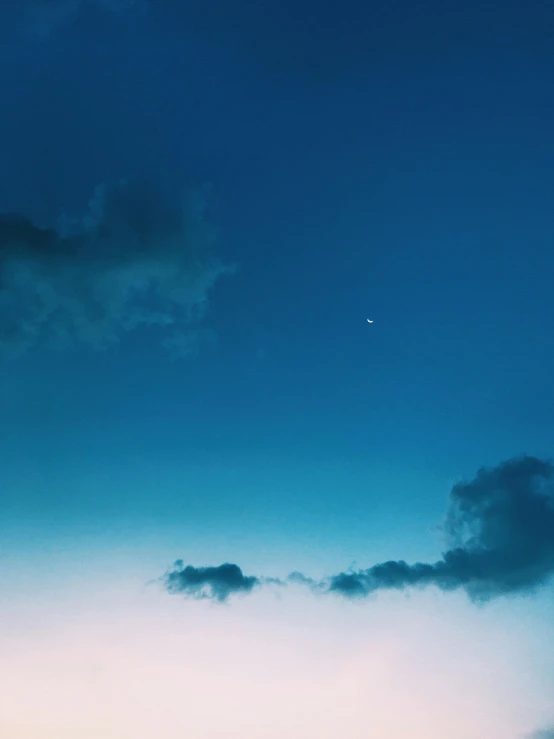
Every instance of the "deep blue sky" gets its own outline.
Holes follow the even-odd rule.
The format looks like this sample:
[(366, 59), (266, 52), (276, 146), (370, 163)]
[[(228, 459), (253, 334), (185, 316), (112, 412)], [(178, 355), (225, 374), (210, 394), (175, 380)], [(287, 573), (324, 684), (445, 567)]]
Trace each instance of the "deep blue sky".
[[(96, 184), (138, 174), (171, 189), (208, 181), (214, 185), (221, 258), (238, 263), (239, 273), (217, 285), (207, 323), (218, 333), (219, 347), (189, 363), (169, 365), (159, 348), (137, 338), (108, 356), (51, 356), (37, 349), (32, 360), (4, 368), (23, 395), (7, 399), (36, 450), (52, 424), (72, 436), (76, 414), (91, 432), (130, 420), (139, 445), (192, 445), (203, 451), (266, 449), (303, 456), (336, 455), (457, 471), (515, 452), (546, 452), (552, 442), (553, 299), (552, 138), (553, 12), (547, 3), (472, 3), (446, 8), (442, 3), (374, 5), (350, 2), (338, 9), (332, 4), (244, 3), (233, 13), (223, 1), (205, 11), (163, 1), (144, 11), (113, 13), (84, 6), (72, 23), (67, 19), (42, 37), (20, 22), (4, 30), (1, 203), (4, 207), (52, 224), (62, 211), (81, 214)], [(22, 373), (30, 373), (30, 385), (18, 383)]]
[[(202, 325), (218, 338), (194, 357), (174, 358), (150, 330), (121, 331), (119, 344), (100, 352), (75, 343), (58, 352), (38, 341), (18, 358), (5, 357), (0, 368), (0, 430), (2, 527), (12, 555), (53, 538), (103, 531), (132, 542), (133, 532), (182, 545), (198, 565), (247, 557), (276, 573), (296, 558), (322, 573), (335, 555), (337, 568), (387, 557), (413, 560), (439, 556), (442, 543), (431, 527), (441, 522), (450, 485), (480, 468), (521, 453), (550, 456), (554, 447), (554, 247), (553, 187), (554, 145), (554, 5), (546, 1), (504, 2), (243, 0), (188, 3), (172, 0), (47, 3), (24, 1), (0, 6), (0, 211), (24, 214), (38, 225), (57, 226), (61, 216), (82, 217), (97, 185), (135, 178), (152, 182), (172, 201), (186, 188), (211, 184), (208, 217), (218, 225), (217, 257), (238, 269), (216, 281)], [(184, 555), (168, 546), (164, 558)]]

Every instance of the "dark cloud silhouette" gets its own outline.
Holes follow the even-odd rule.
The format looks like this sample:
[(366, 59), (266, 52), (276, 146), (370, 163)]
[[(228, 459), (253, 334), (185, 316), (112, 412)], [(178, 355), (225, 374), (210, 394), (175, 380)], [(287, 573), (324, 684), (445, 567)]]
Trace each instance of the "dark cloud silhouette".
[(554, 728), (549, 729), (545, 729), (534, 732), (528, 736), (528, 739), (554, 739)]
[(191, 194), (179, 208), (170, 206), (154, 188), (139, 183), (98, 188), (90, 203), (87, 216), (80, 222), (66, 222), (60, 232), (38, 227), (22, 215), (0, 215), (0, 353), (20, 353), (39, 343), (61, 348), (74, 340), (100, 349), (118, 342), (125, 333), (139, 327), (157, 329), (162, 343), (180, 354), (193, 353), (205, 335), (201, 323), (206, 311), (209, 292), (219, 278), (233, 271), (211, 255), (217, 232), (205, 217), (206, 191)]
[(240, 568), (235, 564), (226, 563), (218, 566), (208, 567), (194, 567), (190, 565), (184, 566), (183, 560), (177, 560), (174, 564), (174, 569), (169, 571), (162, 579), (169, 593), (177, 593), (197, 599), (211, 598), (221, 602), (226, 601), (230, 595), (238, 593), (250, 593), (254, 588), (262, 583), (261, 579), (254, 576), (245, 576)]
[(444, 590), (463, 588), (474, 601), (485, 601), (499, 595), (530, 591), (546, 582), (554, 572), (554, 504), (553, 491), (554, 469), (552, 463), (528, 456), (507, 461), (492, 469), (481, 469), (473, 481), (456, 484), (450, 493), (450, 504), (444, 528), (450, 548), (444, 553), (442, 559), (432, 564), (418, 563), (411, 565), (403, 561), (388, 561), (364, 570), (340, 573), (329, 579), (329, 591), (353, 597), (366, 596), (380, 589), (402, 589), (413, 586), (435, 585)]
[[(464, 589), (474, 602), (485, 602), (497, 596), (531, 592), (548, 581), (554, 574), (554, 464), (528, 455), (504, 462), (493, 468), (481, 468), (473, 480), (456, 484), (452, 489), (444, 529), (449, 547), (438, 562), (409, 564), (402, 560), (384, 562), (363, 570), (341, 572), (323, 580), (315, 580), (299, 572), (292, 572), (286, 582), (307, 587), (315, 593), (333, 593), (352, 598), (366, 597), (372, 593), (387, 589), (403, 590), (410, 587), (433, 585), (443, 590)], [(221, 567), (233, 577), (238, 589), (250, 592), (254, 586), (269, 582), (261, 578), (248, 579), (249, 587), (244, 587), (240, 567), (228, 564)], [(222, 568), (204, 568), (200, 570), (185, 568), (192, 578), (200, 572), (213, 578)], [(220, 599), (215, 589), (211, 595)], [(182, 582), (189, 583), (188, 574)]]

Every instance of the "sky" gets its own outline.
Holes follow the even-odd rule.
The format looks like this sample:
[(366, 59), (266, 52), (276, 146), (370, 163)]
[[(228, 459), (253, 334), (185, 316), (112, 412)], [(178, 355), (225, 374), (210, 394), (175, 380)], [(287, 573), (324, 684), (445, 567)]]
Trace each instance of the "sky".
[(0, 734), (7, 739), (132, 739), (368, 739), (551, 739), (554, 735), (554, 426), (553, 163), (554, 6), (545, 0), (468, 2), (228, 0), (24, 0), (0, 4), (0, 673)]

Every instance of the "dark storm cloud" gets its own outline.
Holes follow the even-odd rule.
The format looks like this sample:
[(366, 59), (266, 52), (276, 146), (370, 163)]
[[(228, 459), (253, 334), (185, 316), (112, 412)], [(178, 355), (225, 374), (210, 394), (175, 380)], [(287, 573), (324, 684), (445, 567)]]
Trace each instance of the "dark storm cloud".
[(39, 343), (61, 348), (75, 341), (100, 349), (118, 342), (125, 333), (142, 326), (157, 330), (162, 343), (181, 354), (193, 353), (203, 338), (202, 319), (206, 311), (209, 292), (218, 278), (233, 271), (210, 254), (217, 232), (205, 217), (206, 193), (200, 190), (178, 207), (169, 206), (154, 188), (135, 183), (98, 189), (90, 203), (88, 214), (81, 222), (68, 225), (59, 232), (39, 227), (21, 215), (0, 215), (0, 353), (20, 353)]
[(245, 576), (240, 568), (235, 564), (226, 563), (218, 566), (210, 567), (194, 567), (190, 565), (184, 566), (183, 561), (177, 560), (174, 564), (174, 569), (169, 571), (162, 579), (169, 593), (177, 593), (197, 599), (203, 599), (210, 598), (222, 602), (226, 601), (230, 595), (238, 593), (249, 593), (256, 587), (262, 584), (262, 579), (254, 576)]
[(474, 602), (485, 602), (497, 596), (531, 592), (548, 581), (554, 573), (554, 466), (549, 462), (528, 455), (501, 463), (498, 467), (481, 469), (473, 480), (456, 484), (452, 489), (444, 529), (449, 547), (438, 562), (409, 564), (402, 560), (379, 563), (367, 569), (339, 573), (323, 580), (317, 581), (299, 572), (289, 575), (288, 582), (305, 586), (317, 593), (334, 593), (350, 598), (362, 598), (381, 590), (396, 590), (433, 585), (445, 591), (463, 588)]

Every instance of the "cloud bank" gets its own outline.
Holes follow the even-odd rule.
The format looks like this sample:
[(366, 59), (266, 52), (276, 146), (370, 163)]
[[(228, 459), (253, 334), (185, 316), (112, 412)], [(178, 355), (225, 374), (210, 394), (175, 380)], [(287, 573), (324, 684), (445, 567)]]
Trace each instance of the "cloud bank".
[(554, 572), (554, 505), (553, 492), (554, 466), (549, 462), (526, 456), (505, 462), (492, 469), (481, 469), (473, 481), (456, 484), (450, 494), (450, 503), (444, 527), (450, 547), (439, 561), (431, 564), (421, 563), (410, 565), (403, 561), (389, 561), (358, 572), (339, 573), (331, 578), (329, 589), (348, 596), (363, 596), (380, 589), (403, 589), (410, 586), (432, 584), (444, 590), (463, 588), (474, 601), (485, 601), (499, 595), (529, 591), (543, 584)]
[(99, 350), (115, 344), (127, 333), (141, 327), (157, 331), (160, 341), (173, 351), (183, 354), (194, 353), (205, 334), (201, 323), (207, 309), (209, 293), (219, 278), (234, 271), (212, 255), (217, 230), (205, 218), (206, 192), (195, 192), (179, 208), (169, 205), (153, 187), (137, 183), (125, 183), (112, 187), (99, 187), (90, 202), (87, 216), (80, 222), (68, 224), (59, 231), (39, 227), (22, 215), (0, 214), (0, 354), (19, 354), (38, 344), (62, 348), (76, 341)]
[[(335, 594), (349, 598), (363, 598), (381, 590), (402, 590), (413, 587), (435, 586), (445, 591), (463, 589), (474, 602), (484, 602), (503, 595), (530, 593), (548, 581), (554, 574), (554, 464), (528, 455), (503, 462), (496, 467), (480, 469), (473, 481), (456, 483), (451, 491), (444, 527), (448, 546), (441, 559), (435, 562), (409, 564), (402, 560), (383, 562), (363, 570), (340, 572), (319, 582), (299, 572), (290, 573), (286, 581), (307, 587), (318, 594)], [(263, 579), (255, 577), (246, 581), (254, 584), (264, 584)], [(235, 565), (223, 565), (227, 568), (235, 567), (242, 577), (242, 571)], [(231, 587), (226, 593), (226, 597), (235, 591)], [(215, 572), (219, 568), (202, 568)]]

